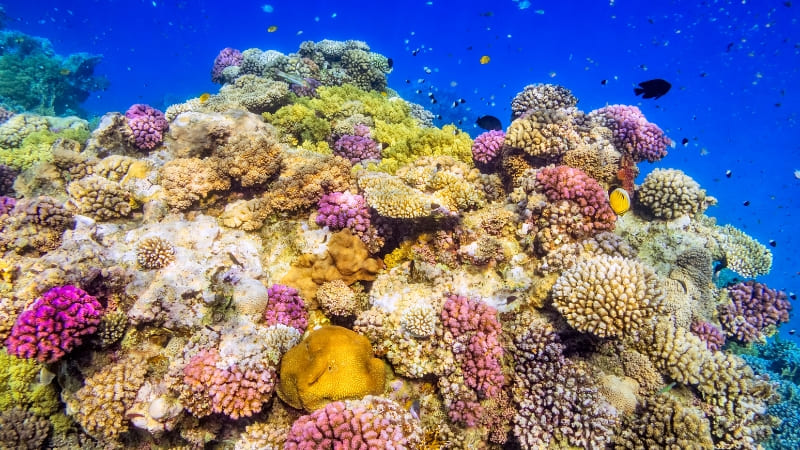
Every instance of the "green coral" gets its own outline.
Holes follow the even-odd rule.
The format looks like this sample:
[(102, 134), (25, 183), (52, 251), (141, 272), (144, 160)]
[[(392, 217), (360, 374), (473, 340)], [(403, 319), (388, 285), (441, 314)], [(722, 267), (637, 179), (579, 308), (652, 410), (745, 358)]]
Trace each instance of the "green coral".
[(412, 121), (399, 124), (390, 124), (376, 119), (376, 127), (373, 137), (378, 141), (387, 145), (382, 152), (382, 161), (374, 168), (378, 170), (393, 173), (401, 166), (424, 156), (450, 156), (457, 160), (472, 166), (472, 140), (467, 133), (462, 132), (452, 125), (446, 125), (441, 128), (421, 128)]
[(46, 129), (32, 132), (23, 138), (19, 146), (6, 149), (0, 147), (0, 163), (4, 164), (19, 170), (24, 170), (36, 163), (51, 161), (52, 157), (51, 147), (56, 140), (61, 139), (70, 139), (80, 142), (84, 142), (88, 139), (90, 134), (88, 127), (84, 124), (76, 127), (71, 127), (62, 129), (56, 132)]
[(293, 146), (303, 145), (305, 147), (310, 143), (313, 147), (318, 142), (326, 140), (331, 132), (331, 127), (329, 122), (317, 116), (316, 112), (307, 106), (299, 103), (295, 103), (283, 107), (279, 109), (274, 113), (263, 113), (263, 118), (281, 131), (282, 140)]
[(44, 384), (40, 382), (40, 375), (46, 367), (32, 360), (18, 358), (10, 355), (3, 348), (0, 352), (0, 410), (8, 410), (15, 406), (27, 409), (39, 416), (47, 417), (57, 413), (60, 407), (58, 395), (53, 383)]
[(344, 118), (356, 113), (367, 115), (384, 122), (391, 123), (398, 123), (402, 122), (413, 123), (410, 113), (410, 107), (408, 103), (397, 97), (387, 97), (378, 92), (373, 91), (367, 92), (352, 85), (346, 84), (341, 86), (321, 87), (317, 89), (318, 98), (299, 100), (316, 111), (320, 111), (327, 119)]

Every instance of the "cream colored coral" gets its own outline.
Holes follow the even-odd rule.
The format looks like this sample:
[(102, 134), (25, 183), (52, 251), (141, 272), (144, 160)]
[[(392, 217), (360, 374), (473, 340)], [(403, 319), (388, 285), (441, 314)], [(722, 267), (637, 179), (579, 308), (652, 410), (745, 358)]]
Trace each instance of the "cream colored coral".
[(213, 191), (230, 189), (230, 180), (225, 176), (219, 173), (211, 162), (197, 158), (179, 158), (165, 164), (160, 171), (160, 182), (166, 193), (168, 205), (174, 209), (181, 210), (189, 208), (193, 203), (205, 198)]
[(401, 322), (403, 329), (416, 338), (427, 338), (432, 336), (437, 328), (438, 320), (438, 314), (429, 304), (414, 304), (406, 309), (402, 314)]
[(160, 269), (170, 264), (175, 258), (175, 252), (174, 248), (170, 242), (160, 237), (150, 237), (140, 242), (137, 248), (136, 257), (138, 265), (145, 269)]
[(9, 118), (6, 122), (0, 124), (0, 147), (5, 148), (13, 148), (17, 147), (22, 143), (23, 139), (34, 132), (44, 130), (48, 128), (48, 122), (44, 117), (31, 114), (15, 114)]
[(326, 314), (336, 317), (344, 317), (355, 316), (358, 311), (358, 303), (356, 293), (342, 280), (334, 280), (323, 283), (317, 291), (317, 301)]
[(166, 109), (164, 113), (166, 119), (171, 123), (176, 117), (182, 113), (190, 111), (195, 111), (200, 107), (201, 103), (198, 98), (194, 98), (186, 101), (182, 103), (169, 105)]
[(637, 396), (639, 385), (637, 381), (632, 378), (606, 374), (599, 377), (599, 391), (609, 402), (613, 406), (623, 415), (634, 413), (639, 402)]
[(537, 110), (532, 112), (527, 116), (514, 120), (509, 127), (505, 137), (504, 144), (509, 147), (522, 150), (531, 156), (549, 159), (558, 159), (568, 151), (576, 148), (582, 140), (573, 126), (570, 114), (562, 110)]
[(511, 106), (513, 118), (516, 118), (531, 110), (542, 109), (557, 109), (573, 107), (578, 103), (578, 99), (572, 94), (570, 90), (562, 86), (550, 84), (534, 84), (525, 86), (523, 90), (516, 95), (512, 101)]
[(430, 197), (418, 189), (413, 188), (405, 184), (397, 177), (383, 173), (376, 172), (366, 174), (359, 177), (358, 184), (363, 191), (368, 204), (376, 210), (381, 216), (392, 218), (417, 218), (430, 216), (432, 206)]
[(240, 200), (227, 204), (220, 218), (223, 225), (230, 228), (240, 228), (246, 231), (252, 231), (261, 228), (264, 222), (264, 213), (261, 207), (263, 202), (258, 199)]
[(743, 277), (750, 278), (768, 274), (772, 266), (772, 254), (769, 249), (742, 231), (730, 225), (714, 228), (714, 236), (725, 255), (726, 266)]
[(601, 255), (579, 261), (574, 267), (564, 272), (555, 283), (552, 293), (554, 304), (570, 325), (580, 331), (588, 332), (600, 337), (617, 337), (627, 334), (661, 311), (663, 300), (663, 294), (656, 275), (651, 268), (635, 260), (605, 255)]
[(289, 101), (289, 85), (282, 81), (276, 81), (250, 74), (246, 74), (237, 78), (233, 83), (223, 86), (217, 95), (211, 97), (202, 105), (204, 109), (212, 111), (221, 112), (231, 109), (245, 109), (253, 113), (274, 112)]
[(105, 366), (85, 380), (84, 386), (75, 393), (73, 397), (67, 400), (67, 412), (74, 415), (75, 419), (88, 434), (101, 441), (112, 441), (121, 433), (127, 431), (128, 425), (124, 416), (126, 411), (132, 404), (143, 382), (147, 367), (146, 363), (142, 358), (131, 356)]
[(637, 191), (638, 202), (649, 210), (655, 217), (669, 220), (677, 218), (683, 215), (695, 215), (704, 211), (710, 205), (716, 202), (715, 198), (706, 196), (706, 191), (701, 188), (697, 182), (680, 170), (672, 169), (656, 169), (648, 175)]
[(95, 175), (91, 175), (69, 184), (67, 188), (72, 203), (80, 213), (91, 216), (99, 220), (107, 220), (127, 216), (132, 212), (130, 193), (118, 184), (103, 177)]

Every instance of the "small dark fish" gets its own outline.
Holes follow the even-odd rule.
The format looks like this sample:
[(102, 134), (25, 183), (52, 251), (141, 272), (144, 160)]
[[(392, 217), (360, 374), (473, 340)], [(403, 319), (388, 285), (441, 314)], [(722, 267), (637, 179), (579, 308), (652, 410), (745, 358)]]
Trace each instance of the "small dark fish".
[(437, 119), (441, 120), (442, 119), (442, 115), (440, 114), (436, 116), (436, 120)]
[(797, 298), (795, 293), (794, 292), (790, 292), (789, 294), (789, 298), (793, 300), (797, 300), (795, 299)]
[(725, 173), (726, 178), (731, 178), (732, 174), (732, 171), (731, 170), (727, 170)]
[(478, 118), (475, 123), (481, 128), (489, 131), (494, 130), (502, 130), (502, 125), (499, 119), (493, 116), (489, 115), (485, 115)]
[(775, 103), (774, 106), (776, 107), (780, 107), (781, 105), (781, 103)]
[(459, 106), (459, 103), (456, 101), (455, 100), (452, 104), (452, 108), (457, 108), (455, 107)]
[(412, 82), (408, 79), (406, 79), (405, 82), (406, 84), (410, 84)]
[(604, 86), (607, 85), (608, 81), (607, 79), (602, 79), (604, 80), (601, 80), (600, 84)]
[(790, 1), (784, 1), (783, 4), (785, 7), (790, 7), (792, 6), (792, 2)]
[(748, 206), (750, 205), (750, 201), (744, 201), (743, 206), (747, 207)]
[(462, 98), (460, 98), (458, 99), (459, 103), (463, 104), (466, 103), (466, 100)]
[(775, 247), (777, 246), (777, 242), (774, 240), (769, 240), (769, 245), (774, 248)]
[(439, 102), (434, 98), (431, 98), (431, 104), (435, 104)]
[(394, 68), (393, 67), (394, 62), (392, 58), (387, 58), (387, 64), (390, 69)]
[(702, 72), (701, 74), (700, 72), (700, 77), (706, 77), (707, 75), (707, 73), (706, 72)]
[(465, 49), (469, 51), (473, 50), (473, 46), (469, 46)]
[(791, 335), (793, 335), (797, 332), (796, 331), (795, 329), (791, 329), (788, 333)]
[(418, 89), (415, 91), (417, 94), (421, 94), (422, 92), (422, 90), (420, 89)]
[(420, 51), (420, 49), (418, 48), (412, 51), (412, 56), (416, 56)]
[(493, 12), (491, 11), (486, 11), (488, 12), (484, 12), (480, 13), (480, 16), (485, 17), (491, 17), (493, 16)]
[(429, 92), (428, 95), (428, 97), (433, 98), (434, 96), (435, 95), (431, 92)]
[(689, 139), (687, 138), (683, 138), (681, 142), (683, 146), (687, 146), (689, 142)]
[(638, 83), (639, 88), (634, 88), (635, 95), (642, 95), (643, 100), (651, 98), (658, 99), (669, 91), (671, 87), (670, 83), (662, 79), (654, 79)]
[(728, 43), (726, 48), (726, 52), (730, 52), (731, 48), (735, 45), (733, 44), (735, 43), (731, 42), (729, 43)]

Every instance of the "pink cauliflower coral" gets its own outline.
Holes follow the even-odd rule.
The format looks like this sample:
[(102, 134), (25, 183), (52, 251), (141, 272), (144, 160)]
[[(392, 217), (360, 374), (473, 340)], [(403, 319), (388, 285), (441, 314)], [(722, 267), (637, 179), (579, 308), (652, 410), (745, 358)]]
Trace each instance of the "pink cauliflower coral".
[(327, 226), (333, 230), (339, 230), (345, 228), (349, 228), (356, 234), (362, 235), (367, 231), (370, 225), (370, 215), (367, 203), (363, 196), (346, 192), (332, 192), (322, 196), (318, 202), (318, 211), (316, 219), (316, 223), (321, 226)]
[(284, 447), (287, 450), (346, 449), (414, 449), (421, 445), (421, 429), (418, 420), (402, 407), (389, 399), (373, 396), (367, 396), (360, 400), (353, 400), (332, 402), (308, 415), (303, 416), (296, 420), (292, 426)]
[(82, 343), (83, 337), (94, 333), (99, 325), (103, 308), (96, 298), (77, 287), (70, 285), (53, 287), (39, 298), (18, 317), (5, 343), (9, 353), (22, 358), (34, 358), (41, 363), (51, 363), (57, 361)]
[(767, 327), (776, 326), (789, 320), (789, 314), (791, 307), (785, 292), (771, 289), (764, 284), (754, 281), (749, 281), (736, 284), (727, 288), (728, 293), (731, 300), (730, 304), (719, 306), (720, 321), (728, 335), (744, 342), (752, 342), (760, 340)]
[(634, 162), (647, 161), (654, 162), (666, 156), (668, 146), (672, 145), (672, 141), (664, 135), (663, 131), (656, 125), (647, 121), (644, 115), (638, 107), (626, 105), (611, 105), (596, 110), (592, 114), (600, 118), (602, 123), (613, 131), (614, 139), (614, 144), (617, 149), (632, 158)]
[(709, 323), (704, 321), (696, 321), (691, 324), (691, 329), (692, 333), (699, 337), (706, 345), (709, 350), (716, 351), (720, 350), (725, 343), (725, 337), (723, 333), (720, 329)]
[(577, 205), (585, 218), (580, 222), (573, 225), (580, 227), (582, 232), (591, 234), (603, 231), (613, 230), (616, 219), (616, 215), (611, 208), (604, 189), (597, 181), (579, 169), (566, 166), (557, 166), (542, 168), (536, 175), (537, 186), (545, 195), (550, 202), (556, 202), (564, 200)]
[(359, 124), (354, 127), (354, 134), (350, 135), (349, 134), (341, 136), (334, 144), (334, 154), (349, 160), (353, 165), (363, 160), (372, 159), (379, 159), (381, 156), (381, 150), (376, 142), (370, 136), (370, 129), (365, 125)]
[[(184, 383), (190, 388), (194, 395), (208, 398), (212, 412), (224, 414), (234, 419), (251, 416), (259, 412), (265, 403), (271, 399), (276, 379), (276, 374), (274, 370), (270, 369), (260, 371), (252, 369), (243, 370), (235, 365), (223, 369), (217, 366), (220, 356), (216, 349), (203, 349), (194, 356), (184, 368)], [(201, 416), (208, 413), (204, 411), (191, 411)]]
[(473, 160), (482, 163), (490, 163), (496, 158), (502, 149), (505, 137), (505, 133), (501, 130), (491, 130), (483, 133), (477, 136), (472, 145), (472, 150)]
[(131, 140), (134, 146), (141, 150), (151, 150), (160, 145), (163, 140), (163, 133), (168, 129), (168, 123), (164, 115), (161, 111), (144, 104), (133, 104), (127, 111), (125, 115), (129, 126), (132, 132)]
[(297, 289), (279, 284), (273, 284), (268, 290), (268, 303), (263, 315), (267, 325), (283, 324), (298, 329), (301, 333), (305, 332), (307, 325), (307, 313), (305, 309), (305, 304), (298, 292)]

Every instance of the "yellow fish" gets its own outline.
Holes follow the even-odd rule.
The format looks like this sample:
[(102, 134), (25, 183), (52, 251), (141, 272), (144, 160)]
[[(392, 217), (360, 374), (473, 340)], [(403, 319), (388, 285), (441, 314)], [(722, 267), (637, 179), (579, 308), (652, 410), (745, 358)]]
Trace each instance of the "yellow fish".
[(630, 197), (628, 193), (625, 189), (619, 188), (615, 188), (609, 195), (609, 199), (610, 205), (613, 211), (618, 215), (622, 215), (630, 209), (631, 203)]
[(208, 93), (204, 93), (199, 96), (199, 100), (201, 104), (204, 103), (209, 100), (210, 96), (210, 94)]
[(277, 31), (278, 27), (279, 26), (273, 25), (269, 27), (268, 26), (267, 31), (271, 33)]
[(480, 59), (480, 64), (487, 64), (490, 62), (491, 58), (487, 55), (483, 55)]

